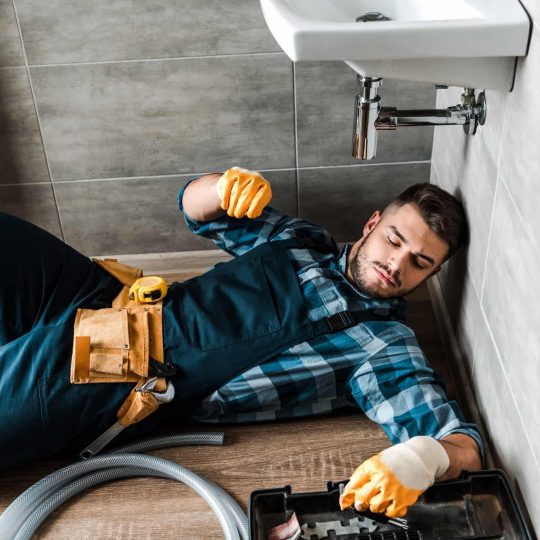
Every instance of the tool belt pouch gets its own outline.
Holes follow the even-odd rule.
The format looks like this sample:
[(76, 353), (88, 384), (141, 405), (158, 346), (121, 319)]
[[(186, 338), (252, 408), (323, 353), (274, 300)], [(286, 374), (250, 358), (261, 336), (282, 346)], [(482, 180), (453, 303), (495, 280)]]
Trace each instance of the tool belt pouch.
[[(162, 312), (162, 302), (142, 305), (128, 299), (129, 286), (143, 273), (139, 270), (112, 261), (115, 273), (121, 267), (121, 278), (113, 272), (109, 272), (123, 283), (124, 287), (112, 303), (112, 307), (95, 310), (78, 308), (74, 328), (74, 338), (70, 379), (72, 384), (137, 382), (143, 377), (148, 377), (150, 356), (163, 363)], [(100, 266), (107, 270), (106, 261), (99, 261)]]

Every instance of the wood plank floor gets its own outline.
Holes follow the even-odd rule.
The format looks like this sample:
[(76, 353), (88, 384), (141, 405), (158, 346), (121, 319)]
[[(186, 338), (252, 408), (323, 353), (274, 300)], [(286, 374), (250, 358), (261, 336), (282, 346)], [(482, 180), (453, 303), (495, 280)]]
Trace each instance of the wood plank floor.
[[(221, 447), (181, 447), (157, 451), (152, 453), (181, 464), (221, 485), (246, 509), (249, 495), (253, 490), (291, 484), (293, 492), (324, 490), (327, 480), (345, 480), (363, 460), (390, 445), (381, 429), (360, 413), (348, 412), (337, 415), (273, 423), (218, 427), (200, 426), (202, 431), (225, 431), (225, 444)], [(218, 522), (205, 502), (189, 488), (177, 482), (158, 479), (143, 478), (117, 481), (88, 491), (76, 497), (59, 509), (43, 524), (35, 538), (56, 540), (91, 539), (178, 539), (203, 540), (223, 537)], [(436, 325), (427, 287), (423, 285), (409, 297), (410, 307), (409, 322), (430, 362), (446, 381), (450, 395), (455, 396), (455, 386)], [(0, 512), (27, 487), (45, 475), (69, 463), (64, 459), (52, 459), (3, 474), (0, 488)], [(189, 277), (192, 271), (177, 274), (177, 281)]]

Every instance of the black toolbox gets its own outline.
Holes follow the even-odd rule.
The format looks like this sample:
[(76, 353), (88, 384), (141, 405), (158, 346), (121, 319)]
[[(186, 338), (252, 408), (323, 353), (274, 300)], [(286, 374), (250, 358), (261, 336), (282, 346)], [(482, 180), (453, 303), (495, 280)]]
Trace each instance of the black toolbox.
[[(459, 479), (436, 484), (426, 491), (406, 515), (408, 529), (377, 521), (376, 530), (359, 528), (357, 533), (337, 534), (332, 530), (323, 538), (343, 540), (450, 540), (458, 539), (481, 540), (532, 540), (536, 538), (527, 523), (504, 473), (499, 470), (485, 470), (463, 474)], [(312, 527), (314, 523), (337, 521), (347, 525), (359, 515), (351, 509), (340, 511), (338, 502), (340, 485), (345, 483), (328, 482), (327, 492), (301, 493), (292, 493), (289, 485), (282, 488), (259, 490), (251, 493), (249, 503), (250, 540), (267, 540), (269, 529), (285, 522), (295, 513), (300, 525)], [(303, 532), (299, 539), (314, 540), (318, 537)]]

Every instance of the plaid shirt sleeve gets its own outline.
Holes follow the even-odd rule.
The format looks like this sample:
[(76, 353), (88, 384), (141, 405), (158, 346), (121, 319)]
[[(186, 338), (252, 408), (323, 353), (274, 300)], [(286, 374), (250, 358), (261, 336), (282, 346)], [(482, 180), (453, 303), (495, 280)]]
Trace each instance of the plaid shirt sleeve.
[(269, 241), (308, 237), (320, 245), (333, 247), (337, 254), (338, 249), (331, 235), (321, 227), (302, 219), (291, 217), (269, 206), (265, 207), (261, 215), (257, 218), (252, 219), (245, 217), (239, 219), (225, 215), (214, 220), (204, 222), (193, 219), (183, 211), (182, 199), (185, 190), (190, 183), (197, 179), (193, 177), (180, 191), (178, 197), (179, 208), (184, 214), (184, 219), (188, 227), (193, 233), (210, 239), (221, 249), (234, 256), (238, 256), (261, 244)]
[(355, 401), (370, 419), (380, 424), (393, 444), (405, 441), (417, 435), (425, 435), (440, 439), (452, 433), (462, 433), (470, 436), (477, 442), (480, 451), (483, 455), (483, 445), (481, 437), (475, 424), (465, 422), (457, 402), (447, 398), (444, 382), (433, 370), (428, 363), (412, 331), (408, 335), (404, 333), (390, 342), (357, 369), (349, 381), (349, 391)]

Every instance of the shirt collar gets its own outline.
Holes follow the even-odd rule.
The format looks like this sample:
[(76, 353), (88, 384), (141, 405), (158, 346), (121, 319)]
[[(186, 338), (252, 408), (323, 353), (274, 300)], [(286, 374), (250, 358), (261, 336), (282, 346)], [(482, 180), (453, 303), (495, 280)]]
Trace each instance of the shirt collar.
[(351, 244), (344, 244), (339, 253), (337, 258), (338, 268), (349, 284), (351, 289), (357, 295), (362, 304), (366, 305), (366, 309), (370, 309), (383, 316), (387, 315), (400, 321), (405, 322), (408, 310), (408, 302), (402, 297), (395, 297), (382, 299), (373, 297), (359, 290), (350, 283), (346, 278), (347, 260), (351, 248)]

